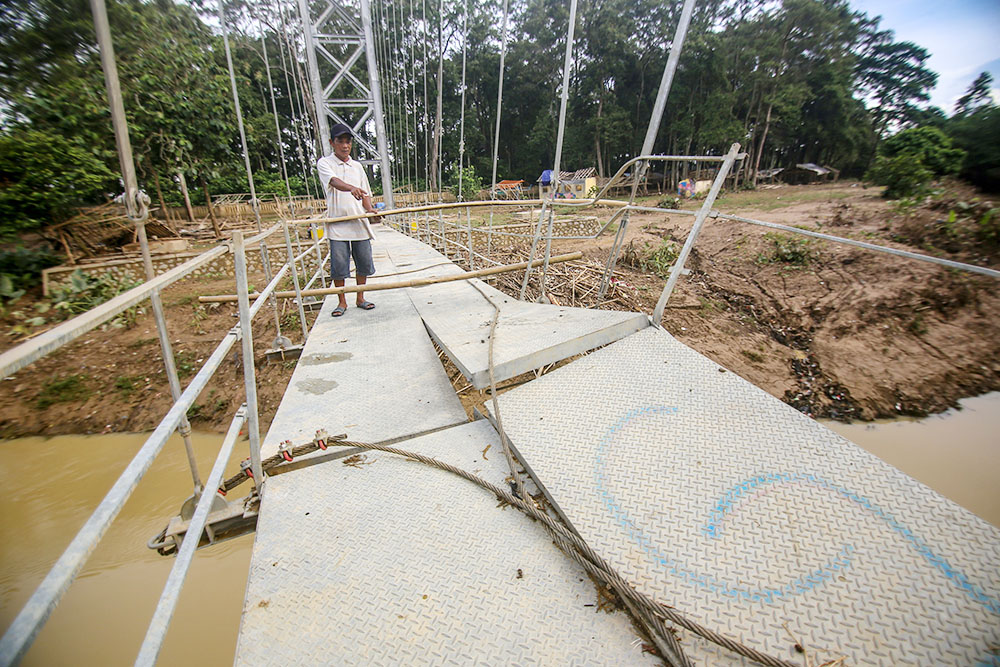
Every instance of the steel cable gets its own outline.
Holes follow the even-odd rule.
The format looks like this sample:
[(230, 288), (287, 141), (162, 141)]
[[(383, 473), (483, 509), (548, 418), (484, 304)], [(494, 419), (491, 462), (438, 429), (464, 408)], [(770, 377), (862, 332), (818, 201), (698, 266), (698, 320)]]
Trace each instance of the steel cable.
[[(533, 504), (467, 471), (430, 457), (385, 445), (346, 440), (346, 435), (322, 438), (325, 446), (330, 446), (379, 451), (404, 457), (457, 475), (489, 491), (502, 501), (541, 523), (554, 537), (560, 546), (568, 546), (567, 553), (598, 579), (608, 585), (626, 601), (639, 610), (640, 621), (645, 619), (656, 631), (650, 631), (654, 639), (659, 635), (666, 635), (663, 639), (668, 642), (673, 633), (663, 624), (666, 620), (726, 649), (769, 667), (800, 667), (794, 663), (771, 656), (709, 629), (690, 619), (671, 607), (654, 601), (637, 591), (579, 537)], [(315, 440), (286, 450), (294, 458), (321, 448)], [(279, 468), (286, 459), (280, 453), (262, 461), (264, 471)], [(227, 480), (221, 488), (233, 488), (249, 478), (242, 473)], [(679, 665), (689, 665), (687, 661), (679, 661)]]

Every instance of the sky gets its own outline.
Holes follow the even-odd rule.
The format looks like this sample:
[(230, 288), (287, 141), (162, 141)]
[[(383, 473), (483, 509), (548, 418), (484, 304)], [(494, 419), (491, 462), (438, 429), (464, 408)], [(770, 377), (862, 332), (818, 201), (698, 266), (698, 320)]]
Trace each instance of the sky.
[(883, 16), (880, 28), (894, 30), (896, 41), (910, 41), (928, 50), (932, 54), (926, 66), (939, 75), (938, 84), (931, 94), (930, 104), (940, 107), (950, 116), (953, 112), (955, 103), (980, 73), (987, 70), (993, 77), (993, 97), (1000, 104), (1000, 0), (848, 0), (853, 9), (862, 10), (871, 17)]

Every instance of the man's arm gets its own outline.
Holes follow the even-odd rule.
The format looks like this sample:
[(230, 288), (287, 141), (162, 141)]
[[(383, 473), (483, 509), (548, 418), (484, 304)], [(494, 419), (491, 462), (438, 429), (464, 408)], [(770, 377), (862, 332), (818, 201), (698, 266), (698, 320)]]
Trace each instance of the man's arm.
[(353, 186), (339, 178), (332, 176), (329, 182), (330, 187), (342, 191), (349, 192), (357, 199), (361, 202), (364, 210), (369, 213), (375, 214), (376, 217), (380, 215), (374, 207), (371, 201), (369, 193), (362, 188), (357, 186)]
[[(368, 193), (363, 189), (357, 186), (354, 186), (339, 178), (332, 176), (329, 181), (329, 186), (333, 189), (350, 193), (364, 204), (365, 197), (368, 198)], [(368, 210), (368, 206), (370, 206), (370, 199), (367, 207), (366, 205), (366, 210)]]

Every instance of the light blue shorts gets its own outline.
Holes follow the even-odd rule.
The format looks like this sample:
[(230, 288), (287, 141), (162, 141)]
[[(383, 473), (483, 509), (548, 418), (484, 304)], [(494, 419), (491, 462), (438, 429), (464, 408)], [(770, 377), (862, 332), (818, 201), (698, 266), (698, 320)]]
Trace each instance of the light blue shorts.
[(375, 268), (373, 260), (370, 240), (350, 241), (342, 241), (330, 239), (331, 257), (331, 274), (333, 280), (345, 280), (350, 277), (350, 262), (352, 255), (354, 260), (356, 277), (365, 277), (375, 274)]

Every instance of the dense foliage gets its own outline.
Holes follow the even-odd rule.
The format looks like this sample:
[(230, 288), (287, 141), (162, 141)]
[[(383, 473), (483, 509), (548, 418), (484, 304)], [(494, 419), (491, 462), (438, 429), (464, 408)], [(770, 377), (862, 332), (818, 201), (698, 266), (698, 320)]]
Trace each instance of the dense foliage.
[(952, 147), (952, 142), (941, 130), (931, 127), (919, 127), (904, 130), (883, 142), (879, 155), (868, 176), (875, 182), (886, 186), (884, 195), (888, 198), (910, 197), (921, 193), (933, 178), (958, 173), (965, 155), (964, 151)]
[[(815, 161), (858, 176), (872, 166), (880, 143), (901, 129), (922, 125), (939, 127), (969, 154), (965, 169), (997, 174), (999, 118), (989, 98), (989, 76), (980, 77), (951, 119), (939, 110), (922, 108), (937, 76), (926, 68), (927, 51), (895, 37), (845, 0), (709, 0), (698, 3), (653, 149), (664, 154), (720, 154), (735, 140), (750, 154), (740, 167), (740, 178), (752, 185), (759, 169)], [(86, 0), (0, 0), (0, 217), (0, 234), (10, 234), (67, 217), (74, 206), (100, 202), (117, 193), (118, 163), (91, 14)], [(215, 3), (176, 3), (172, 0), (108, 0), (109, 16), (134, 154), (142, 186), (159, 206), (180, 203), (181, 174), (196, 205), (213, 193), (249, 191)], [(491, 0), (467, 3), (374, 0), (372, 8), (395, 186), (437, 189), (453, 179), (461, 158), (464, 184), (490, 181), (503, 27), (503, 2)], [(681, 5), (650, 0), (579, 0), (562, 169), (593, 167), (607, 176), (641, 149)], [(320, 194), (313, 167), (316, 154), (312, 101), (293, 1), (230, 0), (226, 5), (230, 43), (256, 189), (262, 194)], [(555, 0), (511, 0), (497, 177), (535, 181), (543, 169), (553, 168), (568, 6)], [(353, 44), (325, 44), (329, 54), (343, 62), (356, 62)], [(368, 82), (362, 58), (350, 70), (359, 82)], [(321, 80), (333, 80), (333, 66), (321, 59)], [(462, 143), (462, 68), (465, 72), (464, 153)], [(337, 110), (353, 122), (361, 112), (345, 106)], [(974, 146), (978, 136), (992, 137), (988, 146)], [(335, 97), (348, 84), (332, 82)]]

